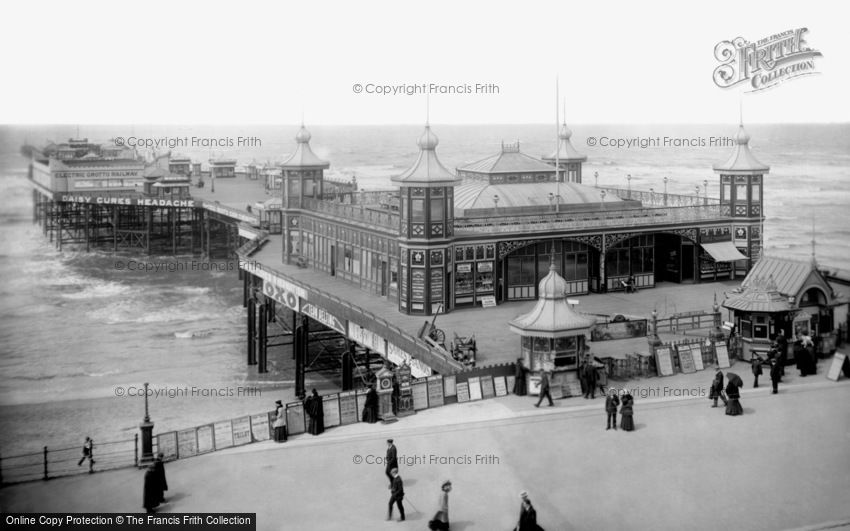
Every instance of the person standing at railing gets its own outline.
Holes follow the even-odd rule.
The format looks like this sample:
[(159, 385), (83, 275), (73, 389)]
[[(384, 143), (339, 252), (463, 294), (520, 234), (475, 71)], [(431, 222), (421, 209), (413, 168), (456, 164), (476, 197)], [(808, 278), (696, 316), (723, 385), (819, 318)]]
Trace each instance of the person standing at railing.
[(153, 466), (157, 481), (157, 491), (159, 495), (159, 503), (165, 503), (165, 498), (164, 494), (168, 489), (164, 466), (164, 453), (159, 452), (154, 462)]
[(85, 440), (84, 444), (82, 448), (82, 457), (78, 462), (78, 466), (82, 466), (82, 465), (85, 460), (89, 460), (89, 472), (92, 473), (95, 462), (93, 458), (93, 440), (87, 436)]
[(154, 513), (155, 508), (159, 507), (161, 496), (161, 491), (159, 485), (158, 475), (153, 464), (147, 467), (144, 475), (143, 492), (143, 508), (145, 508), (147, 513)]
[(309, 418), (309, 433), (313, 435), (319, 435), (324, 431), (323, 408), (323, 401), (315, 388), (312, 391), (312, 395), (305, 400), (304, 404), (304, 408)]
[(283, 405), (281, 400), (277, 400), (276, 403), (275, 419), (273, 424), (274, 432), (274, 442), (285, 442), (287, 439), (286, 427), (285, 408)]

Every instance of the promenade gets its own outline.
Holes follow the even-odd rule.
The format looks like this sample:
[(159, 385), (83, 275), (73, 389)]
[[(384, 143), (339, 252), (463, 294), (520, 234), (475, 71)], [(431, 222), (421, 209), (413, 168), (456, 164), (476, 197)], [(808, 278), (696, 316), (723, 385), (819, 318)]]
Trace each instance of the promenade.
[[(846, 443), (850, 428), (846, 405), (850, 399), (850, 380), (826, 381), (823, 361), (816, 376), (800, 378), (791, 366), (778, 396), (770, 394), (769, 385), (754, 390), (741, 362), (731, 368), (744, 377), (743, 417), (728, 417), (705, 398), (655, 397), (635, 401), (635, 432), (606, 431), (602, 398), (557, 400), (555, 408), (533, 408), (533, 398), (512, 396), (424, 411), (391, 425), (360, 424), (336, 428), (317, 437), (302, 434), (283, 444), (264, 442), (167, 464), (170, 491), (161, 512), (242, 511), (258, 512), (258, 529), (423, 529), (435, 510), (440, 481), (451, 478), (454, 487), (449, 504), (453, 531), (511, 529), (519, 510), (518, 491), (528, 490), (544, 529), (697, 529), (740, 528), (752, 530), (850, 528), (846, 496), (850, 489), (850, 451)], [(5, 512), (52, 511), (141, 511), (142, 471), (126, 469), (12, 486), (0, 490), (0, 507)], [(385, 522), (388, 493), (381, 463), (387, 437), (394, 437), (401, 457), (408, 515), (406, 523)], [(708, 372), (631, 382), (639, 388), (708, 386)]]

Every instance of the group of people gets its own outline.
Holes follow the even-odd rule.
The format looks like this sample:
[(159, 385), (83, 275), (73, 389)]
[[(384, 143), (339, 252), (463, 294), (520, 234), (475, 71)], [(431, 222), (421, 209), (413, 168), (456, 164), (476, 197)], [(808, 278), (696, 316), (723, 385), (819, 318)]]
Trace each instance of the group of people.
[(148, 513), (153, 513), (158, 506), (165, 502), (165, 493), (168, 489), (165, 473), (164, 464), (164, 454), (159, 452), (153, 463), (147, 468), (144, 476), (143, 497), (143, 506)]
[(713, 400), (712, 407), (717, 407), (718, 398), (722, 400), (725, 406), (725, 415), (736, 416), (743, 414), (743, 409), (740, 402), (740, 389), (742, 382), (736, 378), (729, 378), (725, 388), (725, 395), (724, 392), (724, 375), (719, 366), (716, 370), (715, 376), (710, 388), (709, 399)]
[(606, 398), (605, 407), (607, 415), (607, 423), (606, 430), (614, 429), (618, 430), (617, 419), (617, 412), (619, 406), (621, 418), (620, 428), (625, 431), (634, 431), (633, 409), (634, 399), (630, 393), (626, 392), (623, 396), (621, 402), (616, 389), (610, 388)]

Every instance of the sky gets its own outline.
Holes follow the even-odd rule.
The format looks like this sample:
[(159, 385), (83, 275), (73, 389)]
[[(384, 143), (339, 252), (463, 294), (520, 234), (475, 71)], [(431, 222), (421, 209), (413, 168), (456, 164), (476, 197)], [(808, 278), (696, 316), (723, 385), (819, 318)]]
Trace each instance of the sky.
[[(432, 124), (550, 123), (555, 117), (555, 78), (568, 122), (575, 124), (686, 123), (737, 123), (740, 101), (747, 123), (850, 122), (850, 47), (846, 33), (847, 7), (842, 2), (738, 1), (687, 2), (445, 1), (263, 1), (215, 2), (151, 0), (143, 3), (79, 0), (72, 2), (0, 2), (0, 123), (163, 124), (292, 124), (303, 120), (312, 124), (421, 124), (429, 112)], [(806, 26), (806, 43), (824, 55), (815, 60), (817, 74), (791, 80), (771, 89), (753, 93), (720, 88), (713, 83), (716, 44), (740, 36), (752, 41)], [(496, 85), (499, 93), (410, 95), (370, 93), (375, 87), (424, 84), (461, 86)]]

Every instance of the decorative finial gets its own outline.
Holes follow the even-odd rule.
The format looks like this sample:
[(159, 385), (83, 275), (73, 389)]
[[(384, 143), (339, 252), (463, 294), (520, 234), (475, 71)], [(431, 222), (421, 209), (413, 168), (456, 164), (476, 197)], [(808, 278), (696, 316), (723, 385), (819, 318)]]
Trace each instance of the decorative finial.
[(555, 259), (556, 249), (555, 242), (553, 239), (552, 246), (552, 247), (550, 255), (550, 271), (555, 272), (557, 271), (556, 262), (555, 264)]
[(742, 102), (742, 94), (739, 93), (739, 124), (742, 128), (743, 126), (743, 121)]
[(812, 243), (811, 263), (813, 268), (817, 268), (816, 251), (816, 237), (815, 222), (815, 218), (813, 214), (812, 219), (812, 236), (811, 245)]
[(427, 128), (430, 124), (430, 95), (426, 93), (426, 126)]

